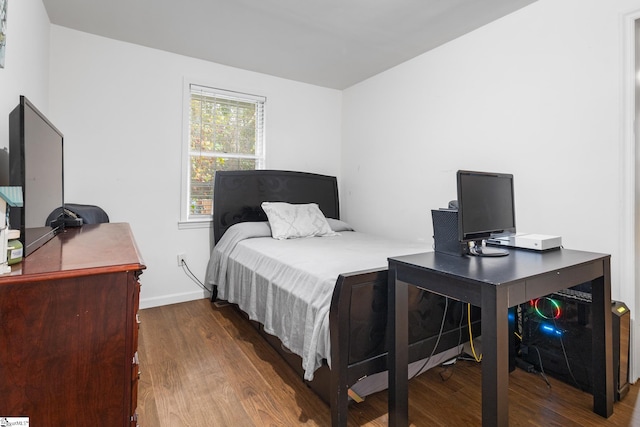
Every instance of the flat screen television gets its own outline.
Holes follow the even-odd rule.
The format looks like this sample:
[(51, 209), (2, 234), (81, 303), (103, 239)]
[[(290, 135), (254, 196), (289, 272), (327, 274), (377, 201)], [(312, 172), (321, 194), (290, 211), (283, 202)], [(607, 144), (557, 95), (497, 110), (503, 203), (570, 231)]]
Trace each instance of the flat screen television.
[(9, 185), (14, 186), (21, 186), (23, 193), (23, 207), (10, 209), (10, 228), (20, 230), (20, 240), (23, 245), (25, 257), (40, 247), (62, 229), (60, 225), (47, 225), (47, 218), (54, 210), (63, 206), (64, 197), (63, 190), (63, 135), (25, 96), (21, 96), (19, 104), (9, 115)]
[(481, 243), (492, 236), (515, 234), (516, 231), (513, 174), (469, 171), (461, 170), (457, 172), (458, 224), (459, 240), (464, 243), (473, 242), (469, 249), (469, 254), (483, 256), (494, 256), (507, 255), (508, 251), (497, 248), (488, 248)]

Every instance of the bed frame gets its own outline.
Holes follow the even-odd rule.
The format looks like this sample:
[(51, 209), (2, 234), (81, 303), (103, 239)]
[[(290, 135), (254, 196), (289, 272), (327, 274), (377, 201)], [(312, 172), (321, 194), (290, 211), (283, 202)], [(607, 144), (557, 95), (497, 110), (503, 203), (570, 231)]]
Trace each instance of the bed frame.
[[(329, 315), (332, 365), (331, 369), (325, 364), (314, 373), (314, 380), (307, 384), (330, 405), (332, 426), (346, 426), (349, 400), (348, 393), (350, 387), (363, 377), (387, 370), (387, 269), (342, 273), (337, 280), (332, 299)], [(248, 171), (217, 171), (215, 177), (213, 211), (213, 243), (217, 243), (227, 229), (238, 222), (255, 221), (268, 221), (260, 206), (263, 201), (277, 201), (293, 203), (317, 203), (326, 217), (339, 219), (339, 205), (337, 181), (335, 177), (301, 172), (268, 170)], [(436, 353), (452, 348), (468, 340), (466, 311), (460, 302), (451, 302), (446, 313), (444, 332), (438, 337), (445, 310), (445, 298), (413, 287), (409, 287), (409, 361), (413, 362), (429, 356), (437, 343)], [(298, 373), (303, 377), (301, 358), (283, 350), (276, 338), (265, 333), (265, 337)], [(472, 311), (472, 329), (475, 336), (480, 334), (480, 312), (475, 307)], [(217, 289), (213, 289), (212, 302), (216, 299)]]

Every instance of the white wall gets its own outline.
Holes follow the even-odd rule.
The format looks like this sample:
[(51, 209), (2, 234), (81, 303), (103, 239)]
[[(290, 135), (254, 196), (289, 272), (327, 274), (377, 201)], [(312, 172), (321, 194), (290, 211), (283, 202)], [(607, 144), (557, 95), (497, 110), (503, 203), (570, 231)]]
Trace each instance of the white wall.
[[(534, 4), (344, 91), (343, 106), (342, 208), (345, 219), (361, 229), (387, 235), (432, 242), (431, 209), (442, 207), (456, 197), (455, 172), (462, 169), (508, 172), (515, 174), (517, 221), (519, 231), (562, 235), (564, 247), (612, 254), (612, 297), (627, 302), (635, 319), (635, 282), (619, 280), (634, 276), (620, 271), (624, 236), (634, 231), (620, 225), (620, 209), (629, 206), (621, 191), (625, 178), (622, 163), (622, 141), (623, 15), (640, 8), (639, 0), (540, 0)], [(635, 357), (636, 373), (640, 360)]]
[[(8, 119), (9, 113), (19, 104), (19, 95), (24, 95), (46, 115), (48, 110), (49, 98), (48, 88), (49, 66), (49, 20), (41, 0), (20, 0), (9, 2), (7, 9), (7, 40), (5, 62), (5, 67), (0, 69), (0, 150), (8, 149), (9, 139)], [(7, 185), (8, 175), (8, 161), (7, 152), (0, 152), (0, 181)]]
[(210, 232), (208, 228), (179, 230), (181, 162), (183, 78), (195, 77), (216, 87), (267, 96), (267, 168), (301, 170), (332, 175), (338, 175), (340, 159), (341, 92), (285, 80), (96, 36), (51, 25), (51, 119), (65, 135), (65, 201), (73, 203), (95, 204), (105, 208), (112, 222), (130, 222), (148, 270), (142, 275), (141, 307), (148, 307), (203, 297), (203, 292), (177, 267), (176, 254), (186, 253), (187, 264), (202, 281), (210, 249)]

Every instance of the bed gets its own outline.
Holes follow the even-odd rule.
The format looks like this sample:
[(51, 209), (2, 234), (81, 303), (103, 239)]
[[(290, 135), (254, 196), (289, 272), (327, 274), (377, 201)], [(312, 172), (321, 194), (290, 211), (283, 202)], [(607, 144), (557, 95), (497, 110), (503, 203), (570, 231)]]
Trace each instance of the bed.
[[(331, 406), (332, 426), (346, 426), (349, 402), (387, 387), (387, 257), (429, 251), (425, 245), (397, 241), (357, 232), (340, 219), (337, 181), (335, 177), (302, 172), (267, 170), (252, 171), (219, 171), (215, 175), (213, 213), (213, 248), (205, 279), (212, 292), (212, 302), (218, 298), (237, 305), (260, 329), (265, 337), (310, 386)], [(409, 303), (410, 375), (415, 375), (458, 355), (469, 336), (469, 328), (475, 336), (480, 334), (479, 310), (473, 308), (469, 322), (465, 305), (410, 286)], [(316, 233), (315, 237), (297, 238), (298, 229), (284, 229), (282, 225), (306, 216), (303, 235)], [(311, 222), (321, 224), (311, 227), (312, 233), (305, 229)]]

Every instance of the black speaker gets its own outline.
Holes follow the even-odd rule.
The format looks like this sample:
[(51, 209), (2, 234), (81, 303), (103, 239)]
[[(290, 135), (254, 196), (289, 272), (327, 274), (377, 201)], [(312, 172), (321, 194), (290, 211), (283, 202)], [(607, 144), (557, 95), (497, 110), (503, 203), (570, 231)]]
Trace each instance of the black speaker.
[(458, 210), (440, 209), (438, 210), (432, 210), (432, 216), (434, 235), (434, 248), (436, 252), (459, 256), (466, 254), (466, 245), (459, 241), (458, 230)]
[(629, 357), (630, 335), (630, 311), (624, 302), (612, 301), (612, 325), (613, 347), (614, 375), (614, 390), (616, 400), (620, 400), (625, 397), (629, 390)]

